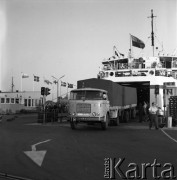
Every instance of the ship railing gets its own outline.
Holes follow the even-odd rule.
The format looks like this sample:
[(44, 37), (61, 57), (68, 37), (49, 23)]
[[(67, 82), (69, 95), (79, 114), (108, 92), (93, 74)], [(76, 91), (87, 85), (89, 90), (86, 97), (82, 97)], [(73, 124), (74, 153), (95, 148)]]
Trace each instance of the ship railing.
[(161, 70), (165, 69), (176, 68), (177, 70), (177, 64), (175, 63), (172, 64), (168, 67), (164, 65), (158, 65), (154, 66), (153, 64), (150, 66), (146, 66), (143, 64), (130, 64), (119, 66), (119, 69), (118, 67), (110, 66), (104, 66), (100, 69), (103, 71), (112, 70), (134, 70), (138, 69), (136, 70), (143, 69), (163, 69)]
[(130, 76), (128, 77), (133, 76), (157, 76), (172, 77), (176, 79), (177, 79), (177, 67), (176, 70), (174, 70), (163, 68), (151, 68), (149, 69), (128, 69), (114, 70), (100, 71), (99, 74), (100, 78), (109, 77), (125, 77)]
[[(159, 64), (153, 63), (149, 64), (139, 63), (119, 63), (119, 65), (115, 65), (111, 64), (105, 65), (102, 67), (102, 70), (115, 70), (130, 69), (148, 69), (155, 68), (153, 69), (158, 68), (165, 68), (165, 65), (164, 65), (160, 63)], [(173, 67), (177, 68), (177, 64), (173, 64), (175, 65)]]

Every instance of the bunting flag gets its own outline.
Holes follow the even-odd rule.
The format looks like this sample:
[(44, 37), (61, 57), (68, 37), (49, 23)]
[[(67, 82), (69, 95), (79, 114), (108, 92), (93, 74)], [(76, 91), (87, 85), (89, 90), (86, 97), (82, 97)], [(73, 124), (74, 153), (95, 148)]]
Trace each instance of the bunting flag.
[(39, 82), (39, 76), (35, 76), (34, 74), (34, 81)]
[(61, 80), (61, 86), (66, 87), (66, 82), (62, 82)]
[(69, 84), (68, 82), (68, 88), (73, 88), (73, 84)]
[(145, 46), (144, 42), (136, 37), (132, 35), (131, 34), (132, 44), (132, 45), (138, 48), (142, 48), (142, 50)]
[(22, 73), (22, 78), (29, 78), (29, 75), (28, 74)]
[(56, 80), (54, 80), (53, 83), (56, 84), (59, 82)]
[(114, 48), (113, 46), (115, 56), (119, 57), (120, 59), (120, 54), (117, 49), (115, 45)]
[(119, 57), (120, 57), (117, 51), (115, 51), (115, 55)]
[(52, 84), (52, 82), (48, 81), (50, 80), (44, 79), (44, 82), (49, 85), (50, 84)]

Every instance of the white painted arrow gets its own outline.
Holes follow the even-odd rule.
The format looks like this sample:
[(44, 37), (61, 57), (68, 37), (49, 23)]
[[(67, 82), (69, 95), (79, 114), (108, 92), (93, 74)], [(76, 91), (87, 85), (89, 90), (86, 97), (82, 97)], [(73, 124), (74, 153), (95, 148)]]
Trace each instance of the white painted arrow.
[(36, 148), (37, 145), (51, 141), (50, 138), (49, 140), (43, 141), (35, 144), (31, 146), (32, 150), (33, 151), (24, 151), (25, 154), (34, 162), (39, 166), (42, 166), (43, 161), (46, 153), (47, 151), (45, 150), (37, 151)]

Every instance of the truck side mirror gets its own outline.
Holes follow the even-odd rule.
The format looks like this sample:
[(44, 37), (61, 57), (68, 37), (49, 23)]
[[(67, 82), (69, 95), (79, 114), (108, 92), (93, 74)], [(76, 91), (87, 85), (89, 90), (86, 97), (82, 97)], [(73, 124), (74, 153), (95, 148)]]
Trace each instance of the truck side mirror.
[(107, 99), (107, 95), (105, 94), (103, 94), (103, 99), (106, 100)]

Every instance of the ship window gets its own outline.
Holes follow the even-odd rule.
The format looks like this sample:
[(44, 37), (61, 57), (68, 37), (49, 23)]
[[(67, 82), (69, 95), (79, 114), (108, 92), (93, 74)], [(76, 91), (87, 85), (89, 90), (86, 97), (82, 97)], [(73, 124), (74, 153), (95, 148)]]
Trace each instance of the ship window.
[(27, 99), (24, 99), (24, 106), (27, 106)]
[(19, 105), (19, 99), (17, 97), (15, 101), (17, 105), (18, 103)]
[(6, 98), (6, 103), (9, 104), (10, 102), (10, 98)]
[(14, 104), (15, 102), (14, 98), (11, 98), (11, 103)]
[(5, 98), (1, 98), (1, 102), (2, 104), (5, 103)]
[(39, 104), (37, 99), (35, 99), (35, 106), (37, 106)]
[(165, 62), (166, 64), (166, 68), (171, 68), (171, 61), (167, 61)]
[(28, 99), (28, 106), (31, 106), (31, 99)]
[(34, 106), (34, 99), (32, 99), (32, 106)]

